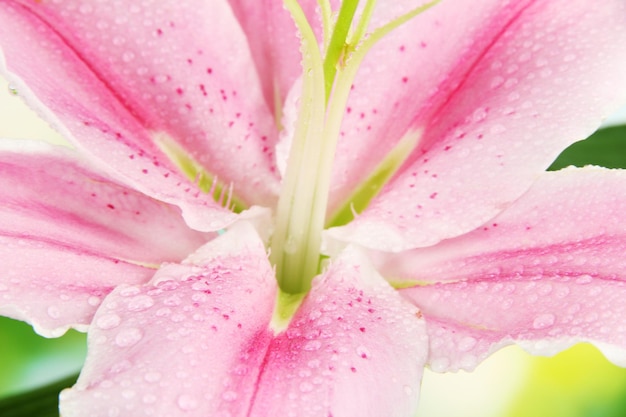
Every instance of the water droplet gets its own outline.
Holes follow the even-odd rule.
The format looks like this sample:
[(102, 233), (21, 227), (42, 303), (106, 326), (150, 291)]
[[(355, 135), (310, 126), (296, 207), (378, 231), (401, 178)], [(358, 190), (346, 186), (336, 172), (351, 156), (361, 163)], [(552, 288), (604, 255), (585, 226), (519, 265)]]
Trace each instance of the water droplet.
[(475, 110), (472, 116), (472, 120), (475, 122), (479, 122), (483, 120), (487, 117), (487, 111), (483, 108), (479, 108)]
[(88, 3), (81, 5), (79, 8), (80, 13), (85, 14), (90, 14), (93, 10), (92, 6), (89, 4)]
[(447, 370), (450, 365), (450, 362), (448, 358), (436, 358), (430, 361), (430, 367), (433, 371), (438, 372), (443, 372)]
[(137, 287), (131, 286), (127, 286), (129, 287), (125, 287), (120, 290), (120, 295), (123, 297), (133, 296), (139, 294), (141, 290)]
[(490, 132), (493, 134), (500, 134), (506, 131), (506, 127), (505, 126), (500, 124), (496, 124), (491, 127)]
[(225, 401), (230, 402), (235, 401), (238, 397), (237, 393), (233, 391), (225, 391), (222, 395), (222, 399)]
[(154, 371), (150, 372), (149, 372), (144, 375), (144, 380), (147, 382), (152, 382), (150, 383), (158, 382), (161, 378), (161, 373)]
[(49, 308), (48, 306), (47, 312), (48, 316), (54, 319), (56, 319), (60, 317), (60, 310), (55, 306), (50, 306)]
[(158, 83), (163, 83), (169, 80), (169, 76), (161, 74), (160, 75), (156, 75), (154, 78), (155, 83), (160, 84)]
[(135, 391), (128, 389), (122, 391), (122, 397), (126, 399), (131, 399), (136, 395)]
[(158, 309), (156, 312), (156, 316), (159, 317), (163, 317), (167, 316), (171, 314), (171, 309), (166, 307), (165, 307)]
[(164, 278), (158, 280), (155, 284), (158, 289), (165, 291), (170, 291), (175, 290), (180, 286), (179, 282), (178, 282), (173, 279), (168, 277), (164, 277)]
[(463, 352), (466, 352), (470, 350), (477, 344), (477, 340), (475, 338), (471, 337), (468, 336), (461, 339), (458, 344), (458, 349)]
[(311, 340), (303, 346), (303, 350), (308, 351), (314, 351), (319, 350), (319, 349), (321, 346), (321, 342), (317, 340)]
[(14, 85), (10, 84), (8, 86), (8, 90), (11, 95), (18, 96), (19, 94), (17, 89)]
[(413, 390), (410, 386), (406, 385), (403, 388), (404, 391), (407, 396), (409, 396), (413, 394)]
[(127, 307), (129, 311), (134, 311), (134, 312), (147, 310), (154, 305), (154, 301), (151, 296), (145, 295), (138, 295), (131, 299), (128, 304)]
[(105, 315), (98, 317), (96, 321), (96, 325), (101, 329), (105, 330), (117, 327), (121, 323), (121, 318), (116, 314), (105, 314)]
[(567, 287), (560, 287), (556, 292), (556, 296), (559, 298), (563, 298), (570, 294), (570, 289)]
[(567, 55), (563, 56), (563, 61), (566, 62), (570, 62), (576, 59), (576, 55), (572, 54), (565, 54)]
[(95, 306), (93, 307), (100, 305), (101, 301), (100, 297), (94, 296), (90, 296), (87, 301), (87, 303), (91, 306)]
[(492, 79), (490, 86), (493, 89), (497, 88), (503, 84), (505, 80), (504, 79), (504, 78), (500, 76), (497, 76)]
[(115, 339), (115, 343), (120, 347), (128, 347), (133, 345), (137, 343), (143, 337), (143, 333), (139, 328), (126, 328), (121, 330), (117, 335)]
[(549, 283), (545, 283), (541, 285), (540, 285), (537, 291), (540, 295), (545, 296), (551, 293), (552, 291), (552, 285)]
[(307, 382), (302, 382), (299, 386), (299, 390), (304, 393), (309, 392), (311, 392), (313, 389), (314, 388), (312, 384)]
[(178, 396), (178, 398), (177, 403), (180, 409), (185, 411), (187, 410), (191, 410), (197, 408), (198, 404), (198, 401), (192, 396), (185, 394)]
[(236, 375), (242, 376), (247, 375), (248, 371), (249, 373), (249, 369), (246, 365), (240, 364), (235, 367), (232, 372)]
[(123, 52), (122, 58), (123, 62), (128, 62), (132, 61), (135, 57), (135, 55), (132, 51), (128, 51), (124, 53)]
[(322, 314), (319, 310), (314, 310), (309, 313), (309, 319), (310, 321), (314, 321), (319, 318)]
[(553, 314), (549, 313), (545, 313), (538, 316), (534, 319), (533, 324), (533, 328), (538, 329), (544, 329), (550, 327), (554, 324), (555, 320), (555, 316)]
[(146, 404), (152, 404), (156, 402), (157, 401), (157, 397), (155, 395), (151, 394), (146, 394), (142, 399), (143, 403)]
[(209, 284), (206, 281), (202, 280), (200, 281), (194, 282), (191, 286), (192, 289), (196, 291), (205, 291), (210, 289), (211, 288)]
[(173, 295), (163, 300), (163, 304), (169, 306), (176, 306), (180, 305), (181, 301), (179, 297), (177, 295)]
[(360, 357), (365, 359), (369, 357), (370, 356), (370, 352), (369, 351), (366, 347), (362, 346), (360, 346), (356, 348), (356, 352)]

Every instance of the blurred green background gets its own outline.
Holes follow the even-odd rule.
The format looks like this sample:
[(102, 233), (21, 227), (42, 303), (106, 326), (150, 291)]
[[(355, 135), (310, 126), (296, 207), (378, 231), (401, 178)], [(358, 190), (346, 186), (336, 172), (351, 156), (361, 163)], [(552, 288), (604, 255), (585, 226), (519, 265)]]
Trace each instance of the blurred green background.
[[(506, 348), (496, 353), (471, 373), (437, 374), (427, 371), (424, 380), (418, 417), (613, 417), (626, 416), (626, 370), (612, 365), (592, 346), (582, 343), (552, 358), (532, 357), (516, 347)], [(0, 405), (3, 399), (76, 373), (85, 359), (86, 336), (73, 331), (58, 339), (45, 339), (35, 334), (28, 324), (0, 317)], [(551, 168), (558, 169), (571, 164), (580, 166), (591, 164), (612, 167), (626, 167), (626, 126), (604, 129), (586, 141), (580, 142), (564, 152)], [(10, 94), (5, 81), (0, 78), (0, 137), (37, 138), (63, 144), (63, 139), (23, 105), (20, 99)], [(624, 122), (626, 117), (622, 114), (618, 119)]]

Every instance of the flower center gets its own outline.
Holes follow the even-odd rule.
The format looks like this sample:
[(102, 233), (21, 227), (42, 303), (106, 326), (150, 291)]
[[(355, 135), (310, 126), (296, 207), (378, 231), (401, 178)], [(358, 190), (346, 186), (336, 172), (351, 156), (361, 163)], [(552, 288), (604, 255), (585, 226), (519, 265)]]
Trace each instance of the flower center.
[(311, 281), (320, 271), (322, 232), (324, 228), (335, 150), (351, 86), (359, 66), (372, 46), (392, 30), (434, 5), (437, 1), (430, 2), (399, 17), (366, 35), (366, 31), (377, 0), (365, 0), (357, 22), (353, 23), (360, 0), (343, 0), (331, 33), (332, 14), (329, 0), (319, 0), (324, 27), (323, 58), (316, 37), (303, 12), (296, 0), (284, 0), (284, 4), (291, 14), (301, 36), (302, 62), (303, 69), (300, 105), (293, 138), (276, 214), (276, 226), (272, 237), (270, 260), (275, 265), (277, 280), (282, 291), (289, 294), (305, 293), (310, 289)]

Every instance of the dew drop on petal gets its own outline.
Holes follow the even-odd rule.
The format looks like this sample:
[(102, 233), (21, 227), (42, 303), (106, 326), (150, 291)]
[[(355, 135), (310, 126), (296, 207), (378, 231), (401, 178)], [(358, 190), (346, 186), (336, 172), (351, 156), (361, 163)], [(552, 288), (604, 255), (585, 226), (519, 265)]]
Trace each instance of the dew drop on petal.
[(461, 339), (458, 344), (458, 349), (462, 352), (466, 352), (470, 350), (477, 344), (477, 340), (475, 338), (471, 337), (468, 336)]
[(137, 328), (131, 328), (127, 328), (123, 329), (119, 332), (115, 338), (115, 343), (120, 347), (128, 347), (133, 345), (140, 341), (143, 336), (143, 334), (141, 330)]
[(123, 52), (122, 59), (124, 62), (128, 62), (132, 61), (135, 57), (135, 55), (133, 52), (129, 51), (128, 51), (124, 53)]
[(137, 295), (129, 301), (127, 306), (128, 310), (134, 312), (146, 310), (154, 305), (154, 301), (150, 296), (146, 295)]
[(80, 13), (84, 14), (88, 14), (92, 13), (93, 9), (92, 6), (88, 4), (83, 4), (85, 5), (81, 5), (79, 8)]
[(370, 352), (369, 351), (366, 347), (362, 346), (360, 346), (356, 348), (356, 352), (361, 358), (366, 359), (370, 356)]
[(169, 78), (168, 76), (163, 74), (158, 74), (160, 75), (156, 75), (154, 78), (155, 83), (160, 84), (165, 82), (169, 80)]
[(147, 372), (144, 376), (144, 380), (147, 382), (152, 382), (150, 383), (157, 382), (161, 379), (161, 373), (154, 371), (150, 372)]
[(122, 397), (128, 400), (128, 399), (132, 399), (136, 394), (135, 391), (127, 389), (122, 391)]
[(553, 325), (555, 321), (555, 317), (553, 314), (547, 313), (546, 314), (542, 314), (536, 317), (533, 322), (533, 328), (538, 329), (544, 329), (549, 327)]
[(97, 318), (96, 322), (96, 326), (104, 330), (111, 329), (116, 327), (121, 323), (121, 318), (116, 314), (107, 314)]
[(192, 396), (185, 394), (178, 396), (177, 404), (181, 410), (185, 411), (190, 410), (197, 408), (198, 404), (198, 401)]
[(493, 134), (500, 134), (505, 132), (506, 131), (506, 127), (504, 125), (500, 124), (495, 124), (490, 128), (490, 132)]
[(191, 287), (194, 291), (203, 291), (210, 290), (211, 288), (209, 284), (205, 281), (196, 281), (198, 282), (194, 282)]
[(304, 393), (311, 392), (313, 389), (314, 388), (312, 384), (307, 382), (301, 382), (299, 386), (299, 390)]
[(321, 346), (321, 342), (318, 340), (313, 340), (308, 342), (303, 346), (303, 350), (308, 351), (318, 351)]
[(442, 372), (446, 370), (450, 365), (450, 362), (448, 358), (436, 358), (430, 362), (430, 367), (433, 371), (438, 372)]
[(120, 290), (120, 294), (122, 297), (126, 297), (133, 296), (139, 294), (140, 290), (138, 287), (134, 287), (130, 286), (128, 287), (123, 288)]
[(49, 308), (48, 306), (47, 312), (48, 316), (54, 319), (56, 319), (60, 317), (60, 311), (58, 307), (54, 306), (50, 306)]
[(87, 301), (87, 303), (91, 306), (95, 306), (93, 307), (100, 305), (101, 301), (101, 300), (99, 297), (95, 296), (90, 296)]
[(8, 90), (10, 94), (16, 96), (18, 95), (18, 91), (16, 87), (14, 85), (10, 84), (8, 86)]
[(309, 319), (310, 321), (314, 321), (318, 319), (323, 314), (318, 310), (314, 310), (309, 313)]
[(232, 391), (228, 390), (230, 391), (226, 391), (222, 394), (222, 398), (224, 401), (231, 402), (232, 402), (236, 400), (238, 396), (236, 392)]
[(144, 404), (152, 404), (156, 402), (157, 401), (157, 397), (155, 395), (151, 394), (147, 394), (143, 396), (142, 400)]

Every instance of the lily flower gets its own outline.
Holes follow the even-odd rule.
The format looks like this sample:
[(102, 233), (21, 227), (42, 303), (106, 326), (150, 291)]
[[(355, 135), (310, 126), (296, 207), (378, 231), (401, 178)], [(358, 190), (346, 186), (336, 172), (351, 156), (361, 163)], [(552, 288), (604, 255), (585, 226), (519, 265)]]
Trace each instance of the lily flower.
[(444, 0), (436, 4), (419, 1), (326, 1), (166, 0), (137, 2), (69, 0), (0, 0), (0, 68), (22, 97), (69, 140), (73, 150), (26, 141), (0, 141), (0, 314), (30, 322), (44, 336), (58, 336), (71, 327), (88, 332), (88, 356), (77, 385), (61, 394), (62, 416), (412, 416), (416, 410), (424, 365), (441, 372), (472, 368), (496, 349), (515, 342), (536, 354), (550, 354), (579, 341), (593, 341), (613, 362), (626, 366), (626, 271), (625, 172), (592, 167), (544, 173), (563, 148), (587, 136), (626, 99), (626, 6), (622, 0), (593, 4), (585, 0)]

